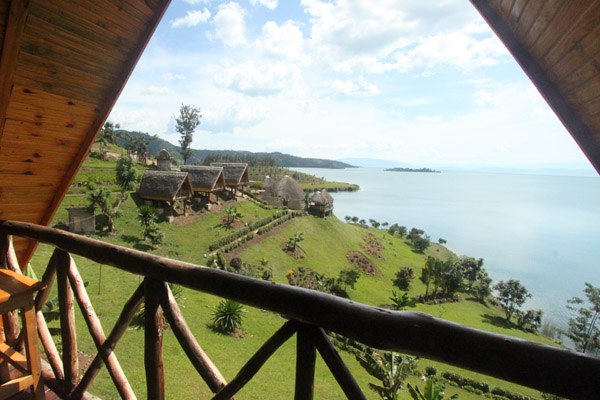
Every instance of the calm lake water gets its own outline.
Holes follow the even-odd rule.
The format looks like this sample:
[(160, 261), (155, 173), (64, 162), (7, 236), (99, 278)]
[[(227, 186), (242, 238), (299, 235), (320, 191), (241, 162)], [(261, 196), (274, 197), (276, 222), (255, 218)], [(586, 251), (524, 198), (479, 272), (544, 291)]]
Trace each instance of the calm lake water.
[(546, 318), (562, 327), (568, 317), (565, 307), (567, 299), (573, 296), (583, 296), (584, 281), (600, 287), (600, 178), (583, 176), (560, 176), (463, 172), (417, 173), (387, 172), (380, 169), (359, 168), (342, 170), (318, 169), (297, 169), (330, 180), (360, 184), (361, 190), (353, 193), (332, 193), (335, 199), (334, 212), (341, 220), (347, 215), (423, 229), (435, 241), (441, 237), (448, 241), (447, 246), (457, 254), (484, 258), (486, 268), (495, 281), (511, 278), (519, 279), (534, 296), (525, 307), (543, 309)]

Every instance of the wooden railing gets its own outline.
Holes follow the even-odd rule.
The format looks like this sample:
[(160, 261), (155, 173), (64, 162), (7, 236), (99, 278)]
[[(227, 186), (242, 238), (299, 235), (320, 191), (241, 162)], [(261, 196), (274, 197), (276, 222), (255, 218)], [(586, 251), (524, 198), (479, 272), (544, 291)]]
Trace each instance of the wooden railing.
[[(145, 304), (145, 361), (147, 396), (151, 399), (165, 398), (161, 327), (163, 312), (183, 350), (217, 399), (230, 399), (252, 378), (271, 355), (293, 335), (297, 334), (297, 350), (295, 399), (312, 399), (316, 351), (320, 354), (348, 399), (365, 399), (364, 395), (328, 338), (327, 330), (382, 350), (395, 351), (436, 360), (562, 396), (579, 399), (597, 399), (600, 392), (600, 360), (553, 347), (466, 327), (416, 312), (397, 312), (365, 305), (319, 292), (250, 278), (218, 270), (160, 257), (50, 228), (13, 221), (0, 221), (0, 261), (2, 267), (20, 271), (9, 235), (27, 237), (56, 247), (42, 278), (47, 287), (37, 295), (36, 302), (39, 337), (47, 356), (49, 366), (42, 371), (46, 384), (63, 398), (74, 399), (88, 396), (86, 392), (102, 365), (106, 366), (121, 398), (130, 399), (136, 398), (113, 351), (143, 300)], [(166, 282), (171, 282), (199, 291), (227, 298), (286, 316), (288, 320), (248, 361), (233, 380), (227, 383), (199, 345), (186, 323)], [(70, 253), (144, 277), (143, 281), (124, 306), (111, 332), (106, 337), (91, 303), (80, 275)], [(99, 351), (81, 378), (77, 361), (77, 344), (74, 319), (74, 302), (80, 307), (89, 331)], [(57, 351), (40, 309), (46, 300), (55, 277), (59, 296), (63, 355)], [(17, 325), (8, 318), (6, 338), (18, 343)]]

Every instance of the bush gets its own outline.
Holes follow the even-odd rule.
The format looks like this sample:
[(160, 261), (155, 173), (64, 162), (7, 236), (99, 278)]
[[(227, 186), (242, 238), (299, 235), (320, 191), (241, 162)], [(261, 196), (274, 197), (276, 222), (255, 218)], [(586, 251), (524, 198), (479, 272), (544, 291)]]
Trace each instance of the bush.
[(450, 383), (461, 388), (468, 386), (480, 390), (484, 393), (489, 393), (490, 389), (488, 384), (473, 380), (474, 379), (467, 378), (460, 375), (449, 372), (442, 373), (442, 377), (446, 379)]
[(512, 392), (501, 388), (495, 387), (491, 390), (491, 394), (505, 398), (511, 400), (533, 400), (531, 397)]
[(393, 279), (393, 285), (399, 289), (403, 291), (409, 291), (411, 283), (414, 278), (414, 272), (412, 268), (408, 267), (402, 267), (395, 275), (395, 279)]
[(237, 331), (241, 330), (244, 310), (241, 304), (229, 299), (225, 299), (220, 302), (214, 312), (213, 311), (212, 325), (214, 329), (225, 334), (231, 334)]
[(436, 368), (431, 366), (427, 366), (425, 369), (425, 374), (427, 377), (431, 377), (436, 375), (437, 374), (437, 370)]

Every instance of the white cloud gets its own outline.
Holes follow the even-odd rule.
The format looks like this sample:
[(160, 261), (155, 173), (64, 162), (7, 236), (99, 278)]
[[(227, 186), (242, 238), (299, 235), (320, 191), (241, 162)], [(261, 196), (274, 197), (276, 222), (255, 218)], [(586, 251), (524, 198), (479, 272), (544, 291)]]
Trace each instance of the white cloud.
[(267, 8), (271, 10), (275, 10), (277, 8), (278, 4), (278, 0), (251, 0), (251, 4), (254, 6), (258, 4), (262, 5)]
[(162, 76), (164, 80), (169, 81), (178, 80), (182, 80), (186, 79), (186, 76), (183, 74), (175, 74), (171, 72), (167, 72), (160, 75)]
[(380, 92), (376, 85), (370, 84), (362, 77), (359, 77), (356, 81), (350, 80), (335, 80), (332, 85), (332, 87), (334, 90), (347, 96), (373, 96), (379, 94)]
[(201, 129), (216, 133), (231, 133), (237, 128), (247, 128), (258, 124), (264, 120), (269, 114), (268, 108), (258, 103), (251, 103), (238, 100), (231, 103), (207, 107), (203, 109), (203, 116)]
[(315, 59), (326, 62), (335, 70), (346, 73), (357, 72), (381, 73), (394, 70), (404, 72), (419, 67), (431, 74), (434, 66), (448, 64), (464, 69), (493, 65), (499, 57), (507, 56), (507, 52), (469, 4), (457, 2), (424, 2), (420, 0), (384, 0), (376, 2), (365, 0), (327, 2), (319, 0), (302, 0), (303, 9), (310, 17), (310, 42)]
[(209, 39), (222, 41), (226, 46), (234, 47), (246, 43), (246, 39), (245, 35), (246, 27), (245, 19), (246, 11), (237, 2), (230, 2), (225, 4), (221, 4), (218, 11), (213, 19), (214, 32), (208, 34)]
[(280, 57), (282, 56), (290, 60), (296, 60), (302, 57), (304, 43), (304, 39), (298, 23), (289, 20), (280, 25), (273, 21), (266, 22), (262, 28), (262, 37), (257, 41), (256, 45), (265, 52)]
[(193, 27), (205, 22), (209, 20), (211, 16), (211, 12), (205, 8), (201, 10), (188, 11), (184, 17), (177, 18), (171, 21), (171, 26), (175, 28), (184, 27)]
[(161, 95), (173, 93), (171, 89), (165, 86), (157, 86), (151, 85), (144, 88), (141, 92), (141, 94), (148, 95)]
[(216, 85), (223, 88), (226, 88), (252, 96), (266, 96), (276, 94), (288, 89), (293, 92), (295, 86), (299, 85), (300, 75), (300, 69), (292, 64), (280, 63), (266, 63), (258, 66), (254, 61), (247, 61), (237, 66), (228, 68), (216, 74), (213, 78)]

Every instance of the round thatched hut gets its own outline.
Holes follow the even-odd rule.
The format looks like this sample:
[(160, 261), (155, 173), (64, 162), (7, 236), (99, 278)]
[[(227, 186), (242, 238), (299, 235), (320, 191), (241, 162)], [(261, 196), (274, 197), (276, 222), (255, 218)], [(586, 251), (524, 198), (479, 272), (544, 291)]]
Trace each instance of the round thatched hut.
[(272, 205), (289, 207), (290, 209), (301, 210), (305, 208), (305, 200), (304, 193), (300, 185), (292, 178), (286, 175), (278, 181), (274, 182), (267, 176), (265, 180), (264, 192), (262, 198), (268, 203)]
[(320, 213), (324, 216), (331, 214), (333, 210), (333, 206), (334, 200), (332, 196), (325, 190), (318, 191), (311, 196), (309, 204), (309, 209)]
[(163, 171), (170, 171), (171, 169), (171, 156), (169, 152), (165, 149), (162, 149), (159, 153), (156, 158), (157, 162), (157, 169)]

